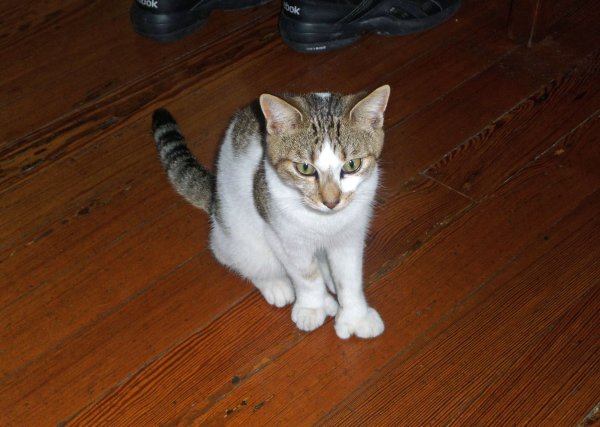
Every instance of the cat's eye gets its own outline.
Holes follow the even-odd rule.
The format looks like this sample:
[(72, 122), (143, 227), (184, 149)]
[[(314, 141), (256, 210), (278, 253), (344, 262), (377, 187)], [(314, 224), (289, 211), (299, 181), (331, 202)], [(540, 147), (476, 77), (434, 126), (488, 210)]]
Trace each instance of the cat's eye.
[(299, 163), (295, 163), (295, 167), (298, 172), (303, 175), (307, 176), (311, 176), (316, 174), (316, 169), (311, 165), (307, 163), (303, 163), (297, 162)]
[(357, 158), (358, 159), (352, 159), (346, 162), (343, 166), (343, 172), (346, 173), (353, 173), (359, 170), (359, 169), (361, 165), (361, 159)]

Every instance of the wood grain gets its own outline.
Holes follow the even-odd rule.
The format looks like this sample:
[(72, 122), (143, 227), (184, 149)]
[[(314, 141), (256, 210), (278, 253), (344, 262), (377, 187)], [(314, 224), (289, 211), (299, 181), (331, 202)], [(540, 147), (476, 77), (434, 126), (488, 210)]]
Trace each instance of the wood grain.
[(530, 46), (543, 40), (556, 22), (571, 10), (575, 8), (580, 4), (575, 0), (511, 0), (508, 23), (508, 37), (512, 40)]
[(491, 193), (507, 179), (551, 143), (580, 123), (593, 113), (600, 110), (600, 87), (597, 83), (600, 78), (600, 49), (571, 70), (550, 83), (512, 109), (478, 134), (448, 153), (445, 157), (425, 171), (426, 174), (475, 199), (479, 199)]
[[(0, 5), (2, 20), (0, 31), (0, 312), (0, 425), (280, 425), (340, 421), (357, 424), (374, 408), (391, 408), (393, 413), (374, 415), (397, 425), (403, 413), (426, 414), (463, 425), (528, 420), (534, 425), (568, 425), (583, 421), (597, 403), (598, 338), (593, 327), (597, 313), (597, 220), (599, 187), (597, 51), (599, 10), (593, 0), (557, 0), (561, 12), (546, 38), (527, 49), (506, 39), (506, 0), (465, 0), (457, 16), (431, 31), (400, 37), (367, 36), (348, 48), (320, 55), (303, 55), (286, 48), (277, 31), (278, 2), (249, 10), (213, 13), (203, 29), (174, 44), (158, 44), (133, 33), (128, 13), (131, 2), (27, 2), (8, 0)], [(385, 82), (392, 85), (392, 97), (386, 113), (386, 142), (382, 162), (383, 178), (366, 252), (365, 273), (368, 300), (382, 312), (387, 329), (381, 339), (340, 341), (335, 335), (331, 321), (312, 334), (300, 333), (290, 320), (290, 310), (270, 308), (253, 288), (218, 264), (207, 249), (207, 215), (185, 204), (170, 188), (158, 163), (149, 130), (149, 117), (156, 106), (172, 109), (199, 160), (211, 166), (231, 114), (263, 92), (354, 91), (371, 89)], [(415, 378), (410, 392), (400, 396), (390, 385), (399, 378)], [(470, 191), (462, 187), (466, 174), (483, 169)], [(437, 165), (443, 173), (433, 178), (423, 171)], [(431, 367), (424, 374), (416, 361)], [(507, 117), (499, 130), (494, 124)]]
[[(4, 295), (7, 301), (22, 294), (25, 281), (29, 282), (26, 290), (35, 287), (35, 277), (23, 276), (24, 265), (16, 263), (30, 259), (41, 260), (35, 253), (44, 253), (49, 247), (67, 252), (83, 230), (98, 229), (102, 239), (116, 238), (128, 230), (119, 229), (119, 221), (114, 226), (113, 215), (123, 209), (145, 222), (152, 213), (147, 207), (168, 197), (162, 173), (156, 170), (157, 164), (148, 139), (139, 137), (147, 134), (147, 117), (118, 131), (107, 130), (92, 146), (75, 156), (71, 156), (67, 165), (54, 161), (48, 171), (41, 166), (35, 171), (37, 179), (10, 189), (4, 194), (3, 205), (10, 214), (5, 217), (6, 223), (18, 224), (17, 227), (5, 227), (4, 232), (14, 234), (3, 238), (9, 250), (4, 253), (8, 288)], [(210, 111), (190, 111), (195, 94), (186, 97), (174, 107), (184, 117), (189, 114), (198, 119), (182, 124), (191, 139), (192, 145), (202, 147), (200, 159), (210, 164), (221, 131), (208, 124), (217, 122), (224, 129), (233, 101), (240, 96), (239, 91), (219, 98), (222, 102), (219, 106), (212, 104)], [(476, 48), (468, 37), (460, 49), (449, 49), (458, 58), (465, 58), (443, 82), (438, 84), (440, 93), (455, 86), (465, 78), (471, 75), (495, 53), (499, 54), (507, 43), (494, 41), (488, 54), (481, 48)], [(407, 108), (435, 99), (436, 93), (423, 84), (418, 91), (411, 91), (412, 99), (401, 104), (402, 110), (390, 109), (387, 121), (392, 124), (406, 114)], [(418, 60), (405, 67), (399, 75), (407, 81), (419, 73), (427, 81), (433, 80), (438, 71), (432, 69), (426, 73), (421, 72), (424, 62)], [(245, 75), (256, 74), (262, 65), (251, 62), (248, 67), (241, 66), (231, 78), (243, 80)], [(210, 83), (201, 90), (206, 98), (216, 98), (227, 89), (222, 83), (215, 86)], [(46, 277), (53, 272), (44, 265), (32, 265), (27, 261), (27, 270), (31, 275), (42, 274)], [(43, 193), (46, 198), (41, 208), (38, 195), (25, 200), (21, 195), (26, 188), (30, 194)], [(436, 57), (449, 48), (445, 45), (433, 49), (432, 56)], [(112, 167), (108, 169), (96, 160), (99, 155)], [(361, 77), (360, 86), (368, 84), (365, 77)], [(14, 235), (21, 230), (27, 230), (28, 234)], [(47, 188), (47, 182), (57, 183), (51, 188)], [(76, 214), (82, 210), (87, 213), (84, 217)], [(17, 284), (14, 277), (19, 277), (22, 282)], [(23, 218), (36, 221), (32, 223), (25, 222)], [(400, 79), (398, 86), (402, 87), (405, 83)], [(112, 227), (101, 227), (109, 222)], [(203, 135), (201, 141), (194, 135)], [(122, 140), (132, 141), (123, 145)], [(64, 211), (71, 211), (66, 218)], [(24, 256), (15, 256), (18, 251)], [(302, 70), (300, 61), (297, 69)], [(56, 268), (66, 268), (58, 264)]]
[[(395, 268), (380, 275), (369, 287), (369, 296), (373, 305), (379, 309), (387, 323), (385, 339), (366, 342), (358, 340), (348, 343), (336, 339), (331, 327), (322, 328), (300, 341), (280, 357), (262, 367), (259, 374), (252, 376), (214, 403), (210, 410), (204, 405), (197, 406), (197, 401), (207, 393), (177, 383), (177, 388), (162, 389), (163, 399), (176, 397), (179, 404), (184, 407), (164, 416), (181, 425), (199, 425), (217, 423), (226, 416), (236, 424), (288, 424), (301, 419), (308, 423), (316, 421), (346, 395), (384, 365), (391, 357), (433, 325), (441, 315), (483, 284), (492, 271), (497, 271), (510, 262), (514, 253), (523, 251), (538, 234), (576, 207), (589, 193), (600, 186), (600, 180), (595, 174), (581, 173), (579, 168), (556, 167), (585, 157), (598, 160), (598, 147), (584, 137), (559, 157), (549, 155), (541, 165), (533, 164), (501, 189), (495, 197), (456, 219)], [(73, 421), (97, 419), (111, 407), (137, 393), (136, 383), (151, 380), (161, 384), (162, 361), (157, 361), (125, 385), (86, 410)], [(197, 347), (194, 358), (183, 360), (184, 355), (176, 356), (182, 363), (175, 363), (184, 373), (203, 359), (202, 349)], [(131, 417), (124, 423), (144, 420), (141, 409), (130, 411)], [(189, 383), (201, 384), (210, 379), (201, 373)], [(155, 400), (152, 406), (165, 409), (164, 400)], [(536, 213), (535, 227), (526, 218)], [(252, 335), (243, 339), (254, 342), (262, 338)], [(152, 399), (161, 399), (161, 395), (153, 394)], [(577, 191), (573, 191), (574, 182), (578, 182)], [(292, 372), (286, 366), (297, 367)], [(593, 209), (585, 211), (589, 216)]]
[[(124, 237), (105, 247), (93, 258), (83, 261), (63, 274), (43, 282), (31, 292), (7, 307), (0, 314), (0, 321), (5, 326), (0, 332), (2, 347), (0, 354), (1, 379), (10, 374), (13, 370), (48, 351), (84, 326), (112, 312), (117, 306), (143, 290), (156, 278), (187, 261), (206, 247), (207, 224), (182, 209), (169, 209), (159, 220)], [(154, 242), (150, 250), (141, 252), (132, 249), (141, 247), (148, 241)]]
[[(13, 227), (0, 227), (0, 246), (11, 247), (11, 254), (17, 244), (24, 245), (52, 228), (56, 231), (59, 227), (50, 225), (66, 220), (62, 217), (64, 210), (79, 211), (101, 195), (103, 205), (110, 205), (114, 188), (121, 187), (128, 189), (128, 198), (138, 197), (142, 200), (153, 195), (135, 191), (139, 178), (145, 182), (152, 173), (156, 165), (148, 139), (141, 139), (147, 135), (148, 119), (151, 112), (151, 107), (133, 113), (125, 120), (134, 122), (123, 126), (114, 123), (105, 129), (96, 129), (92, 131), (78, 130), (80, 137), (75, 137), (69, 149), (86, 146), (77, 156), (71, 155), (65, 165), (59, 160), (68, 153), (65, 136), (43, 133), (33, 146), (38, 146), (45, 137), (55, 138), (56, 149), (63, 155), (51, 159), (52, 171), (45, 172), (45, 161), (37, 163), (35, 170), (27, 171), (35, 174), (37, 178), (12, 188), (3, 194), (0, 206), (9, 213), (3, 219)], [(198, 146), (199, 158), (211, 165), (218, 140), (226, 126), (228, 118), (238, 106), (255, 98), (257, 91), (250, 87), (239, 88), (235, 93), (229, 90), (230, 82), (214, 81), (211, 71), (206, 78), (215, 82), (207, 82), (197, 76), (189, 78), (202, 88), (185, 96), (174, 105), (169, 105), (179, 118), (191, 115), (191, 120), (183, 120), (182, 125), (190, 138), (192, 146)], [(239, 64), (229, 77), (235, 81), (245, 81), (261, 74), (265, 74), (259, 81), (255, 78), (254, 82), (267, 88), (288, 65), (274, 68), (272, 75), (263, 73), (263, 62), (250, 61), (249, 65)], [(448, 87), (453, 87), (466, 76), (474, 73), (481, 63), (472, 59), (481, 56), (484, 62), (489, 56), (463, 50), (462, 58), (466, 58), (465, 64), (454, 68), (458, 74), (442, 83)], [(292, 81), (298, 80), (319, 62), (307, 62), (303, 56), (295, 55), (292, 64)], [(362, 89), (372, 79), (367, 75), (354, 76), (349, 67), (346, 76), (348, 81), (359, 79), (349, 90)], [(432, 94), (423, 88), (412, 104), (413, 108), (420, 102), (428, 102)], [(32, 153), (23, 153), (24, 162), (14, 169), (18, 174), (8, 179), (17, 179), (21, 169), (31, 162)], [(110, 120), (115, 99), (121, 99), (120, 95), (107, 102), (103, 120)], [(398, 57), (398, 65), (417, 52), (417, 48), (408, 48), (405, 56)], [(388, 115), (388, 121), (391, 125), (399, 118), (392, 109)], [(148, 98), (148, 88), (140, 86), (139, 98)], [(24, 190), (37, 196), (24, 199), (21, 194)], [(427, 39), (427, 45), (436, 46), (438, 38)], [(205, 108), (201, 107), (203, 99), (215, 100)], [(432, 80), (437, 72), (433, 69), (424, 76)], [(104, 162), (97, 162), (99, 156), (114, 167), (107, 169)], [(40, 206), (38, 193), (48, 196)], [(113, 179), (117, 179), (119, 184), (106, 189), (102, 187), (112, 184)], [(7, 156), (7, 162), (18, 162), (18, 158)], [(272, 56), (282, 55), (282, 49), (277, 49)], [(118, 176), (107, 180), (107, 173), (112, 177), (118, 170)], [(127, 175), (134, 172), (140, 172), (135, 178)], [(422, 69), (422, 65), (416, 68), (412, 67), (409, 72)], [(478, 24), (482, 29), (490, 20)], [(102, 118), (98, 118), (96, 125), (101, 126)], [(342, 52), (346, 60), (352, 56)], [(158, 83), (164, 79), (162, 75), (157, 77)], [(49, 188), (47, 182), (57, 183)], [(83, 185), (72, 185), (79, 181)], [(468, 46), (473, 42), (463, 42)], [(93, 114), (99, 114), (97, 108)]]
[[(593, 321), (586, 320), (585, 313), (581, 321), (590, 325), (589, 329), (581, 328), (578, 317), (585, 306), (596, 317), (599, 309), (596, 304), (587, 304), (600, 289), (599, 241), (595, 237), (600, 229), (597, 214), (600, 203), (600, 193), (596, 191), (586, 197), (577, 209), (546, 231), (539, 232), (537, 238), (501, 271), (438, 325), (428, 332), (414, 348), (401, 354), (364, 387), (356, 391), (353, 397), (340, 404), (322, 423), (339, 425), (366, 417), (372, 421), (375, 414), (382, 414), (379, 422), (386, 424), (409, 420), (416, 425), (426, 419), (436, 423), (454, 422), (459, 426), (488, 419), (485, 423), (516, 424), (533, 421), (527, 417), (537, 417), (538, 423), (549, 419), (552, 413), (563, 421), (549, 424), (573, 424), (584, 409), (598, 399), (592, 388), (583, 386), (594, 379), (593, 369), (600, 361), (595, 350), (600, 344), (600, 339)], [(561, 175), (574, 173), (598, 186), (600, 175), (592, 165), (600, 161), (600, 151), (597, 139), (600, 117), (596, 114), (562, 139), (499, 190), (502, 194), (535, 176), (542, 179), (544, 170), (550, 169)], [(554, 345), (571, 347), (572, 358), (557, 358), (547, 347)], [(407, 395), (424, 404), (411, 408), (398, 400)], [(539, 378), (554, 376), (553, 388)], [(536, 393), (518, 389), (521, 380), (521, 387), (537, 387)], [(512, 410), (516, 404), (529, 405), (529, 409)], [(383, 409), (400, 405), (403, 411), (391, 411)], [(475, 337), (481, 337), (481, 347), (473, 345)], [(557, 371), (551, 368), (551, 363), (563, 365)], [(556, 406), (549, 405), (544, 399), (554, 399)], [(540, 371), (539, 377), (531, 372), (534, 368)], [(389, 386), (394, 393), (386, 393), (384, 389)], [(573, 395), (573, 390), (581, 390), (581, 394)], [(563, 332), (560, 327), (574, 328)]]
[[(435, 424), (464, 425), (480, 424), (487, 425), (575, 425), (587, 408), (600, 398), (600, 393), (591, 386), (598, 377), (600, 338), (595, 320), (600, 310), (596, 302), (600, 292), (600, 271), (597, 261), (600, 256), (598, 240), (586, 238), (600, 232), (600, 223), (596, 214), (600, 205), (600, 193), (594, 193), (573, 213), (545, 232), (502, 271), (432, 331), (423, 349), (400, 355), (328, 416), (319, 422), (324, 425), (354, 425), (363, 421), (380, 425), (421, 425), (425, 421)], [(417, 406), (411, 405), (413, 401), (423, 402)]]
[[(207, 349), (219, 349), (224, 330), (237, 331), (236, 322), (254, 319), (257, 325), (279, 324), (274, 332), (285, 336), (263, 335), (264, 342), (257, 342), (254, 333), (258, 326), (243, 337), (246, 346), (264, 345), (265, 350), (249, 350), (236, 358), (240, 368), (233, 371), (232, 359), (217, 357), (209, 371), (202, 374), (212, 376), (213, 380), (201, 386), (204, 394), (211, 396), (228, 391), (233, 387), (222, 388), (231, 378), (220, 378), (219, 372), (244, 378), (255, 373), (253, 367), (266, 363), (263, 359), (270, 359), (281, 350), (271, 353), (270, 343), (287, 348), (304, 335), (297, 332), (291, 323), (289, 310), (274, 310), (258, 297), (252, 287), (219, 267), (208, 252), (203, 252), (187, 262), (173, 274), (161, 279), (142, 294), (137, 295), (129, 302), (115, 308), (115, 313), (84, 329), (60, 344), (57, 350), (32, 362), (11, 377), (0, 389), (11, 390), (15, 400), (6, 402), (9, 420), (26, 419), (30, 424), (41, 418), (59, 420), (67, 417), (94, 395), (102, 395), (136, 366), (144, 366), (154, 355), (163, 353), (169, 349), (169, 338), (188, 335), (199, 329), (189, 340), (208, 339), (201, 347)], [(379, 207), (375, 227), (383, 230), (390, 227), (384, 224), (403, 224), (400, 229), (374, 234), (367, 255), (365, 273), (372, 276), (390, 253), (401, 254), (411, 251), (436, 233), (449, 218), (469, 205), (469, 201), (456, 196), (453, 192), (422, 178), (404, 189)], [(83, 381), (77, 379), (86, 369), (90, 369), (98, 358), (118, 354), (127, 342), (128, 358), (117, 369), (113, 366), (105, 370), (97, 369), (92, 377)], [(56, 412), (56, 408), (65, 408), (57, 399), (65, 399), (64, 384), (70, 384), (67, 401), (80, 404), (70, 408), (70, 412)], [(207, 322), (217, 329), (211, 334), (204, 326)], [(181, 345), (184, 349), (196, 348), (186, 340)], [(86, 357), (76, 358), (82, 349), (86, 349)], [(32, 390), (37, 390), (35, 396), (43, 397), (30, 399)], [(230, 367), (221, 371), (223, 361)], [(231, 312), (233, 305), (242, 305)], [(186, 352), (191, 350), (172, 350)]]
[[(69, 184), (78, 198), (65, 207), (65, 199), (46, 194), (50, 201), (40, 210), (37, 196), (25, 201), (20, 197), (22, 190), (12, 189), (8, 192), (15, 195), (15, 203), (37, 213), (42, 220), (49, 221), (47, 209), (54, 208), (63, 215), (18, 246), (12, 245), (6, 259), (4, 303), (10, 305), (0, 315), (10, 325), (5, 334), (24, 340), (35, 342), (35, 346), (18, 345), (9, 339), (6, 344), (14, 349), (6, 354), (12, 361), (4, 366), (8, 372), (39, 356), (94, 319), (101, 313), (120, 303), (120, 297), (125, 299), (143, 289), (144, 274), (137, 280), (119, 284), (119, 293), (112, 292), (113, 284), (101, 286), (73, 285), (72, 281), (80, 282), (78, 277), (89, 276), (92, 267), (70, 271), (69, 253), (83, 253), (88, 255), (79, 259), (86, 266), (102, 265), (112, 258), (115, 248), (108, 246), (109, 251), (103, 256), (97, 256), (108, 250), (101, 246), (111, 239), (118, 239), (118, 248), (132, 244), (126, 222), (119, 222), (113, 227), (114, 214), (124, 210), (144, 223), (144, 227), (156, 226), (148, 216), (153, 211), (148, 208), (175, 198), (164, 184), (162, 173), (152, 173), (158, 166), (153, 154), (141, 148), (149, 143), (136, 138), (135, 134), (145, 134), (139, 123), (132, 131), (130, 138), (135, 142), (124, 146), (121, 142), (122, 134), (112, 134), (108, 142), (116, 148), (114, 152), (104, 145), (97, 145), (104, 153), (115, 161), (110, 169), (104, 168), (104, 163), (96, 164), (92, 159), (98, 157), (97, 150), (82, 153), (74, 160), (80, 165), (94, 166), (83, 176), (78, 165), (72, 163), (68, 171), (58, 166), (36, 172), (36, 184), (42, 188), (46, 182), (60, 180), (65, 184), (56, 186), (55, 191), (63, 196)], [(58, 292), (63, 296), (57, 302), (83, 299), (102, 290), (112, 295), (111, 303), (92, 308), (80, 307), (86, 316), (79, 316), (66, 308), (54, 310), (45, 317), (54, 320), (52, 329), (39, 330), (28, 320), (42, 312), (50, 297)], [(41, 255), (49, 249), (58, 250), (62, 255), (58, 262), (49, 267)], [(15, 216), (7, 219), (13, 223), (24, 214), (8, 201), (8, 210)], [(82, 231), (91, 229), (97, 231), (81, 243)], [(89, 199), (80, 200), (82, 187), (89, 187)], [(134, 177), (130, 170), (133, 162), (137, 163)], [(68, 217), (64, 217), (65, 208), (73, 211)], [(143, 156), (141, 160), (133, 154), (140, 150)], [(166, 221), (160, 223), (157, 227), (170, 227)], [(141, 236), (149, 236), (153, 232), (149, 230)], [(159, 186), (163, 189), (158, 192), (154, 189)], [(464, 77), (457, 75), (458, 82)], [(134, 188), (140, 182), (143, 186)], [(138, 193), (131, 188), (143, 191)], [(31, 332), (26, 332), (31, 325)]]
[[(61, 2), (58, 8), (56, 3), (48, 2), (52, 9), (43, 14), (44, 6), (39, 8), (30, 6), (15, 17), (18, 28), (2, 28), (11, 34), (2, 39), (4, 71), (0, 79), (1, 109), (0, 122), (3, 138), (13, 145), (22, 139), (30, 141), (38, 129), (47, 126), (46, 132), (64, 133), (69, 126), (85, 120), (79, 113), (80, 108), (90, 116), (104, 98), (124, 93), (154, 78), (170, 66), (176, 65), (192, 74), (201, 70), (186, 66), (186, 60), (203, 51), (212, 50), (213, 55), (219, 57), (228, 50), (215, 51), (213, 47), (232, 37), (243, 40), (250, 50), (258, 43), (253, 28), (267, 21), (272, 33), (276, 31), (276, 16), (279, 7), (274, 2), (259, 8), (228, 13), (214, 13), (205, 28), (179, 43), (163, 44), (144, 39), (133, 32), (129, 19), (130, 2), (112, 0), (100, 2)], [(163, 73), (163, 84), (169, 87), (178, 81)], [(121, 117), (119, 112), (126, 113), (115, 106), (115, 120)], [(237, 51), (243, 44), (232, 45)], [(231, 50), (229, 56), (237, 57)]]

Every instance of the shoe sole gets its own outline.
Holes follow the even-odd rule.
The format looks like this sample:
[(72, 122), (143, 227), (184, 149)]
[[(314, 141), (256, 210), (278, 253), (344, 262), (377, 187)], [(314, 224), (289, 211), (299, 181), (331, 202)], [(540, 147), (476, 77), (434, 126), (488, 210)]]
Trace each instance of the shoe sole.
[(451, 18), (460, 8), (461, 0), (456, 5), (430, 17), (416, 20), (402, 20), (386, 17), (381, 17), (349, 24), (323, 24), (305, 23), (291, 19), (282, 13), (279, 21), (281, 37), (286, 44), (294, 50), (303, 53), (316, 53), (330, 51), (348, 46), (359, 40), (365, 33), (374, 33), (387, 36), (398, 36), (422, 32), (435, 27)]
[(210, 13), (214, 10), (239, 10), (251, 8), (265, 4), (272, 0), (214, 0), (198, 7), (187, 11), (170, 13), (155, 13), (141, 7), (134, 0), (131, 10), (130, 15), (134, 31), (144, 37), (162, 42), (172, 42), (183, 38), (201, 28), (206, 22)]

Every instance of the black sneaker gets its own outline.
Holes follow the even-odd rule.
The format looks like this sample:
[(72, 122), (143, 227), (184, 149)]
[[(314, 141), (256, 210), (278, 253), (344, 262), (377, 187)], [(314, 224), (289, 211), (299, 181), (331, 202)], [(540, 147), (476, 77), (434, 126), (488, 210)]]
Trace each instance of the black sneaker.
[(131, 18), (134, 30), (142, 36), (163, 42), (168, 42), (180, 39), (200, 28), (206, 21), (211, 11), (216, 9), (229, 10), (249, 8), (269, 2), (271, 0), (135, 0), (132, 5), (131, 12)]
[(295, 50), (302, 52), (322, 52), (347, 46), (359, 39), (365, 32), (372, 32), (384, 35), (403, 35), (422, 31), (432, 28), (449, 19), (460, 8), (461, 0), (331, 0), (284, 0), (280, 17), (280, 32), (285, 43)]

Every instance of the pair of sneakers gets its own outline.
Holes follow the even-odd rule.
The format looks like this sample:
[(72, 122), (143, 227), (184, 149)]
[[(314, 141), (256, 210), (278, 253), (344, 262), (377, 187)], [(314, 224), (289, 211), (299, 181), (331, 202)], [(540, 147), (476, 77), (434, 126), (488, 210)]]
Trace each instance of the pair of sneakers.
[[(302, 52), (323, 52), (347, 46), (358, 40), (363, 33), (372, 32), (385, 35), (403, 35), (423, 31), (436, 26), (449, 19), (460, 7), (461, 0), (283, 0), (279, 22), (280, 33), (285, 43), (295, 50)], [(135, 31), (145, 37), (164, 42), (176, 41), (200, 28), (213, 10), (232, 10), (256, 7), (271, 0), (134, 0), (131, 11), (131, 18)]]

